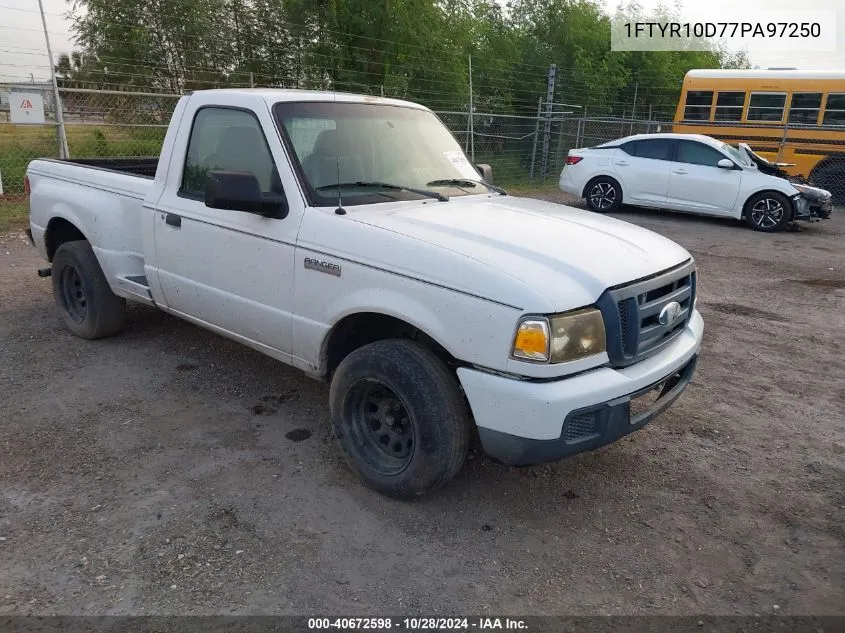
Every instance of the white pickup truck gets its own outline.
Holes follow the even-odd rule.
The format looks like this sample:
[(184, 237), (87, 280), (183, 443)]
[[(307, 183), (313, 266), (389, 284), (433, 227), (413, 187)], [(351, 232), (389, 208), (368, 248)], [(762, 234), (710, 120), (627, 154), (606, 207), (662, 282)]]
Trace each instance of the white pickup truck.
[(330, 382), (331, 427), (349, 464), (369, 486), (394, 497), (413, 497), (445, 484), (460, 470), (475, 432), (486, 452), (506, 464), (531, 464), (557, 459), (608, 444), (643, 426), (678, 397), (693, 375), (704, 327), (696, 305), (696, 268), (689, 253), (671, 241), (629, 223), (542, 201), (512, 197), (493, 185), (485, 169), (471, 165), (445, 126), (426, 107), (402, 101), (344, 94), (274, 90), (197, 91), (177, 102), (159, 159), (35, 160), (28, 166), (32, 241), (51, 266), (38, 272), (51, 277), (56, 304), (69, 330), (86, 339), (113, 335), (122, 328), (126, 299), (158, 307)]

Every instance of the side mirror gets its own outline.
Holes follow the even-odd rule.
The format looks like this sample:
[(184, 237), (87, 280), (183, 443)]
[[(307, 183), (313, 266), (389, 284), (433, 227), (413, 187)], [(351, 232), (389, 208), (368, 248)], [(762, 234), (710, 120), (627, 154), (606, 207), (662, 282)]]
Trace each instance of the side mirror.
[(722, 158), (717, 163), (717, 167), (725, 169), (735, 169), (735, 165), (733, 161), (727, 158)]
[(493, 180), (492, 169), (490, 165), (486, 164), (476, 164), (475, 168), (481, 176), (484, 181), (490, 184), (493, 184)]
[(264, 194), (256, 176), (249, 172), (225, 171), (209, 171), (206, 176), (204, 201), (206, 206), (210, 208), (248, 212), (270, 218), (281, 219), (287, 216), (289, 209), (285, 196), (277, 194)]

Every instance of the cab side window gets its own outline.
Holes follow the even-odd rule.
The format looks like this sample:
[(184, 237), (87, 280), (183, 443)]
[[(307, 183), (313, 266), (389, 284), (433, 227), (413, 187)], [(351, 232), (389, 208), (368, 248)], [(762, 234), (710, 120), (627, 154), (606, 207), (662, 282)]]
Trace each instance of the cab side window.
[(249, 172), (256, 176), (264, 193), (283, 193), (278, 173), (259, 121), (253, 114), (245, 111), (226, 108), (208, 107), (199, 110), (194, 118), (179, 194), (188, 197), (203, 197), (207, 172), (214, 170)]
[(677, 148), (677, 157), (676, 162), (683, 163), (716, 167), (718, 162), (726, 157), (714, 149), (701, 143), (690, 141), (679, 141)]

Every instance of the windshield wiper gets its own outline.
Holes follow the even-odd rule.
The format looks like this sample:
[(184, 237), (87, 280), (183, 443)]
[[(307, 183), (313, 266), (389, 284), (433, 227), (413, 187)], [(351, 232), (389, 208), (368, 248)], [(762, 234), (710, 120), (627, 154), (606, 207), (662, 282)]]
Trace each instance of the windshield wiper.
[(467, 187), (474, 187), (479, 184), (480, 184), (501, 195), (507, 195), (507, 191), (483, 181), (477, 181), (469, 179), (451, 178), (446, 179), (440, 179), (431, 181), (427, 183), (427, 186), (444, 186)]
[(348, 187), (369, 188), (373, 188), (408, 191), (420, 195), (436, 199), (443, 202), (448, 201), (448, 197), (440, 193), (423, 189), (383, 182), (356, 181), (352, 182), (336, 183), (328, 185), (324, 185), (316, 188), (317, 191), (328, 189)]

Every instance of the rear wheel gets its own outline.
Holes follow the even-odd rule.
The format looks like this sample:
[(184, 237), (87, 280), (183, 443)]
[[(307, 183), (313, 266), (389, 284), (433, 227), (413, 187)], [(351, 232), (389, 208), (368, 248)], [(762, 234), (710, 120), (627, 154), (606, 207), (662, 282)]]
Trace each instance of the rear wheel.
[(412, 498), (445, 485), (460, 470), (468, 450), (470, 438), (470, 418), (467, 406), (454, 376), (437, 356), (417, 342), (396, 339), (375, 342), (357, 349), (343, 360), (334, 375), (330, 391), (330, 405), (333, 431), (348, 464), (367, 485), (384, 494), (398, 498)]
[(792, 220), (792, 205), (788, 198), (778, 192), (761, 192), (751, 197), (746, 204), (746, 221), (753, 229), (764, 232), (774, 232), (780, 230)]
[(594, 212), (605, 213), (616, 210), (621, 204), (622, 198), (622, 191), (618, 182), (612, 178), (603, 176), (594, 179), (588, 183), (585, 189), (585, 196), (588, 207)]
[(125, 300), (113, 294), (98, 262), (89, 242), (84, 240), (66, 242), (59, 246), (53, 259), (51, 275), (54, 297), (65, 325), (77, 336), (88, 339), (97, 339), (115, 334), (122, 329), (125, 312)]

